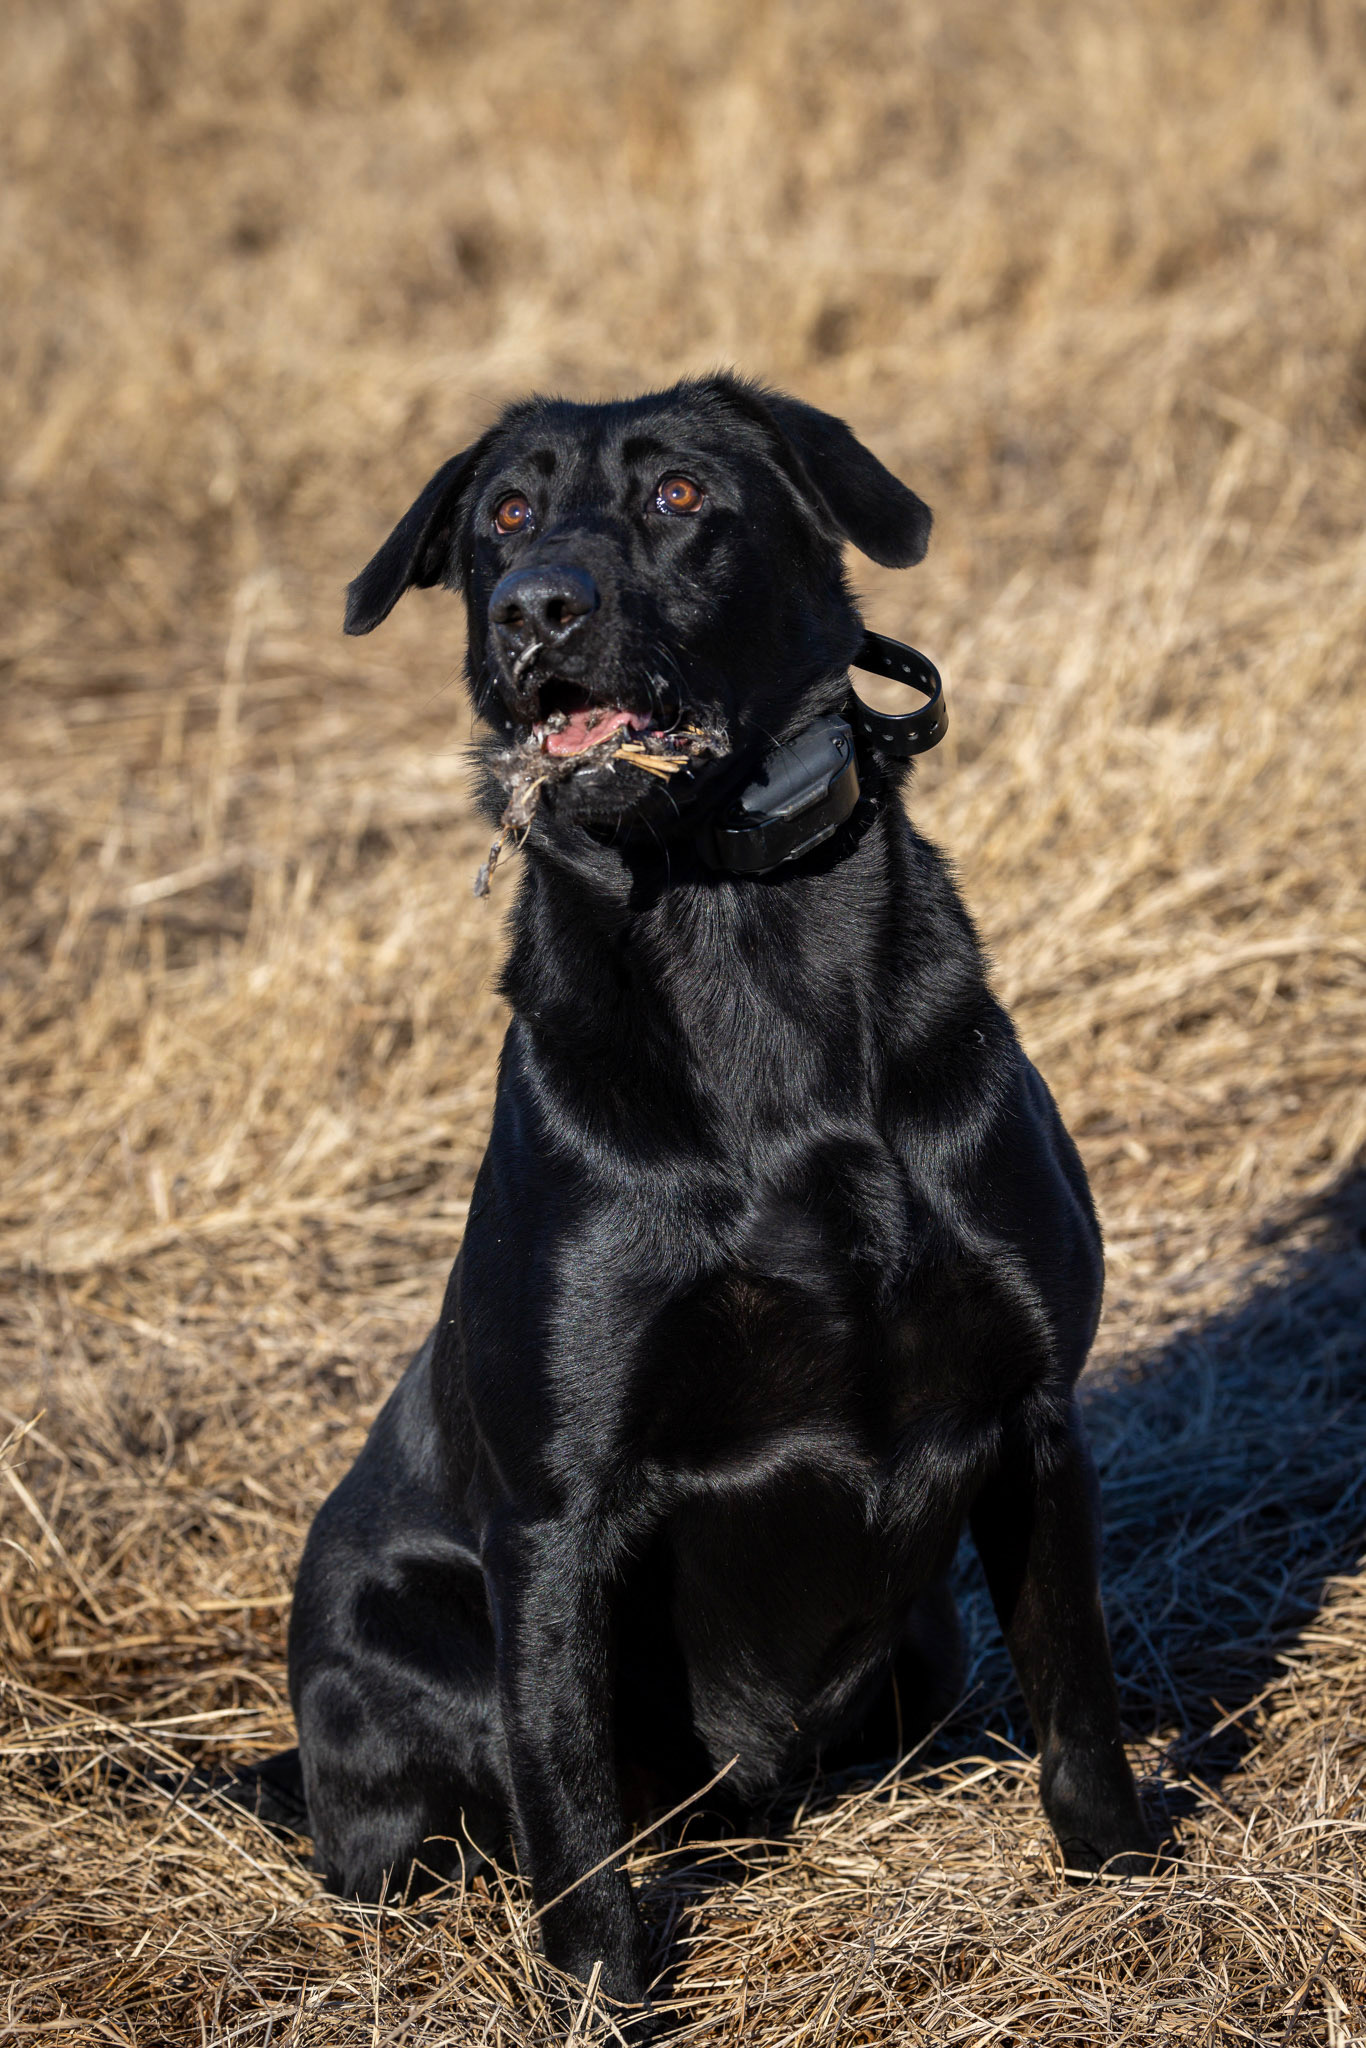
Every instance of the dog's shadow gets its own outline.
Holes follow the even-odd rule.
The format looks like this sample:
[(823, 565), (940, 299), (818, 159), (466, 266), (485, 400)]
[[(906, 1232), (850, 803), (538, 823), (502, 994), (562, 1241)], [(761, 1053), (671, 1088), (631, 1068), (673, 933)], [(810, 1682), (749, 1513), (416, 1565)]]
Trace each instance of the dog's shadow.
[[(1215, 1786), (1245, 1752), (1249, 1739), (1246, 1710), (1282, 1668), (1280, 1660), (1321, 1605), (1327, 1580), (1356, 1567), (1366, 1540), (1366, 1174), (1357, 1171), (1300, 1218), (1299, 1249), (1286, 1253), (1269, 1241), (1270, 1275), (1225, 1309), (1172, 1337), (1156, 1355), (1092, 1376), (1081, 1392), (1099, 1468), (1105, 1509), (1104, 1590), (1124, 1719), (1135, 1736), (1175, 1731), (1172, 1760)], [(1004, 1677), (1005, 1664), (987, 1635), (980, 1676)]]
[[(1105, 1514), (1104, 1591), (1124, 1720), (1129, 1735), (1163, 1742), (1162, 1769), (1146, 1789), (1159, 1830), (1179, 1845), (1179, 1822), (1193, 1801), (1180, 1782), (1189, 1773), (1216, 1788), (1248, 1748), (1250, 1709), (1320, 1606), (1327, 1580), (1356, 1567), (1366, 1540), (1366, 1174), (1357, 1172), (1295, 1221), (1296, 1251), (1268, 1239), (1269, 1274), (1228, 1307), (1177, 1332), (1158, 1350), (1088, 1374), (1079, 1391), (1101, 1477)], [(1033, 1750), (1028, 1722), (975, 1556), (965, 1541), (955, 1574), (969, 1652), (964, 1705), (917, 1760), (918, 1769), (1005, 1747)], [(681, 1899), (743, 1875), (763, 1848), (702, 1842), (656, 1881), (677, 1912)], [(800, 1811), (809, 1814), (874, 1781), (896, 1762), (890, 1757), (872, 1771), (842, 1772), (801, 1788)], [(798, 1805), (794, 1795), (768, 1817), (774, 1855)]]

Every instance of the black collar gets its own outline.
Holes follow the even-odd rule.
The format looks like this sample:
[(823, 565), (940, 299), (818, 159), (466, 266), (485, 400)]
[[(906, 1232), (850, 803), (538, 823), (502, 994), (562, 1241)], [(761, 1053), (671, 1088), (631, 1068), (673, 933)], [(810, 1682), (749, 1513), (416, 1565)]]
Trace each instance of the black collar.
[(876, 712), (851, 691), (841, 713), (820, 716), (792, 740), (772, 749), (754, 780), (709, 821), (698, 836), (698, 849), (709, 866), (739, 874), (763, 874), (802, 855), (829, 838), (852, 813), (861, 796), (855, 736), (892, 759), (905, 760), (936, 745), (948, 727), (940, 673), (921, 652), (884, 636), (868, 632), (852, 665), (923, 692), (928, 702), (908, 713)]

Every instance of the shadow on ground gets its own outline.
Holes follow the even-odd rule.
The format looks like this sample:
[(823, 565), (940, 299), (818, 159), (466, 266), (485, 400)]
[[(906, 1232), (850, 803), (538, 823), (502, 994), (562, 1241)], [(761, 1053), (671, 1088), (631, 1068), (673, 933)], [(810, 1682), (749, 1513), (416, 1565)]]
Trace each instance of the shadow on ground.
[[(1101, 1475), (1105, 1512), (1104, 1592), (1125, 1721), (1134, 1736), (1176, 1732), (1171, 1763), (1216, 1784), (1245, 1750), (1244, 1711), (1275, 1676), (1298, 1631), (1320, 1607), (1326, 1580), (1355, 1568), (1366, 1545), (1366, 1174), (1356, 1172), (1266, 1247), (1270, 1275), (1234, 1304), (1173, 1336), (1157, 1354), (1133, 1358), (1082, 1383), (1082, 1400)], [(949, 1733), (956, 1751), (995, 1736), (1029, 1745), (1027, 1722), (974, 1559), (967, 1548), (960, 1562), (960, 1594), (973, 1650), (968, 1707)]]

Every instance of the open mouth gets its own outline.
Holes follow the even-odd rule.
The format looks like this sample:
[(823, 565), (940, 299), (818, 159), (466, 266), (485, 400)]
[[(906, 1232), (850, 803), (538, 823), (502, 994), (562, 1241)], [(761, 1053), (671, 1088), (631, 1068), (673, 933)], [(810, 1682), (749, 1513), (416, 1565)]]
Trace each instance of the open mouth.
[(622, 732), (645, 732), (652, 722), (646, 715), (624, 708), (595, 703), (581, 686), (557, 680), (547, 684), (539, 694), (539, 717), (531, 728), (532, 739), (548, 756), (565, 760), (583, 754)]

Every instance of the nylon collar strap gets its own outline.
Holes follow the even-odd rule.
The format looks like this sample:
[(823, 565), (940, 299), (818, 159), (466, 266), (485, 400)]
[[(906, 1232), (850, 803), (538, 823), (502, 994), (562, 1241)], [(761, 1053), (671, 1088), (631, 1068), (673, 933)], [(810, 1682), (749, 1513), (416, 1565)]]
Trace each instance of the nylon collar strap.
[(853, 667), (908, 686), (924, 694), (928, 702), (908, 713), (884, 713), (867, 706), (851, 691), (848, 708), (857, 731), (897, 759), (906, 759), (930, 749), (944, 737), (948, 721), (941, 674), (925, 655), (911, 647), (879, 634), (867, 631)]
[(884, 636), (867, 632), (852, 666), (913, 688), (927, 697), (925, 704), (908, 713), (890, 713), (869, 708), (851, 689), (843, 713), (818, 718), (794, 739), (771, 750), (757, 777), (698, 834), (698, 849), (709, 866), (737, 874), (760, 875), (801, 856), (833, 835), (854, 810), (860, 795), (855, 735), (896, 759), (908, 759), (937, 745), (948, 725), (940, 673), (921, 652)]

